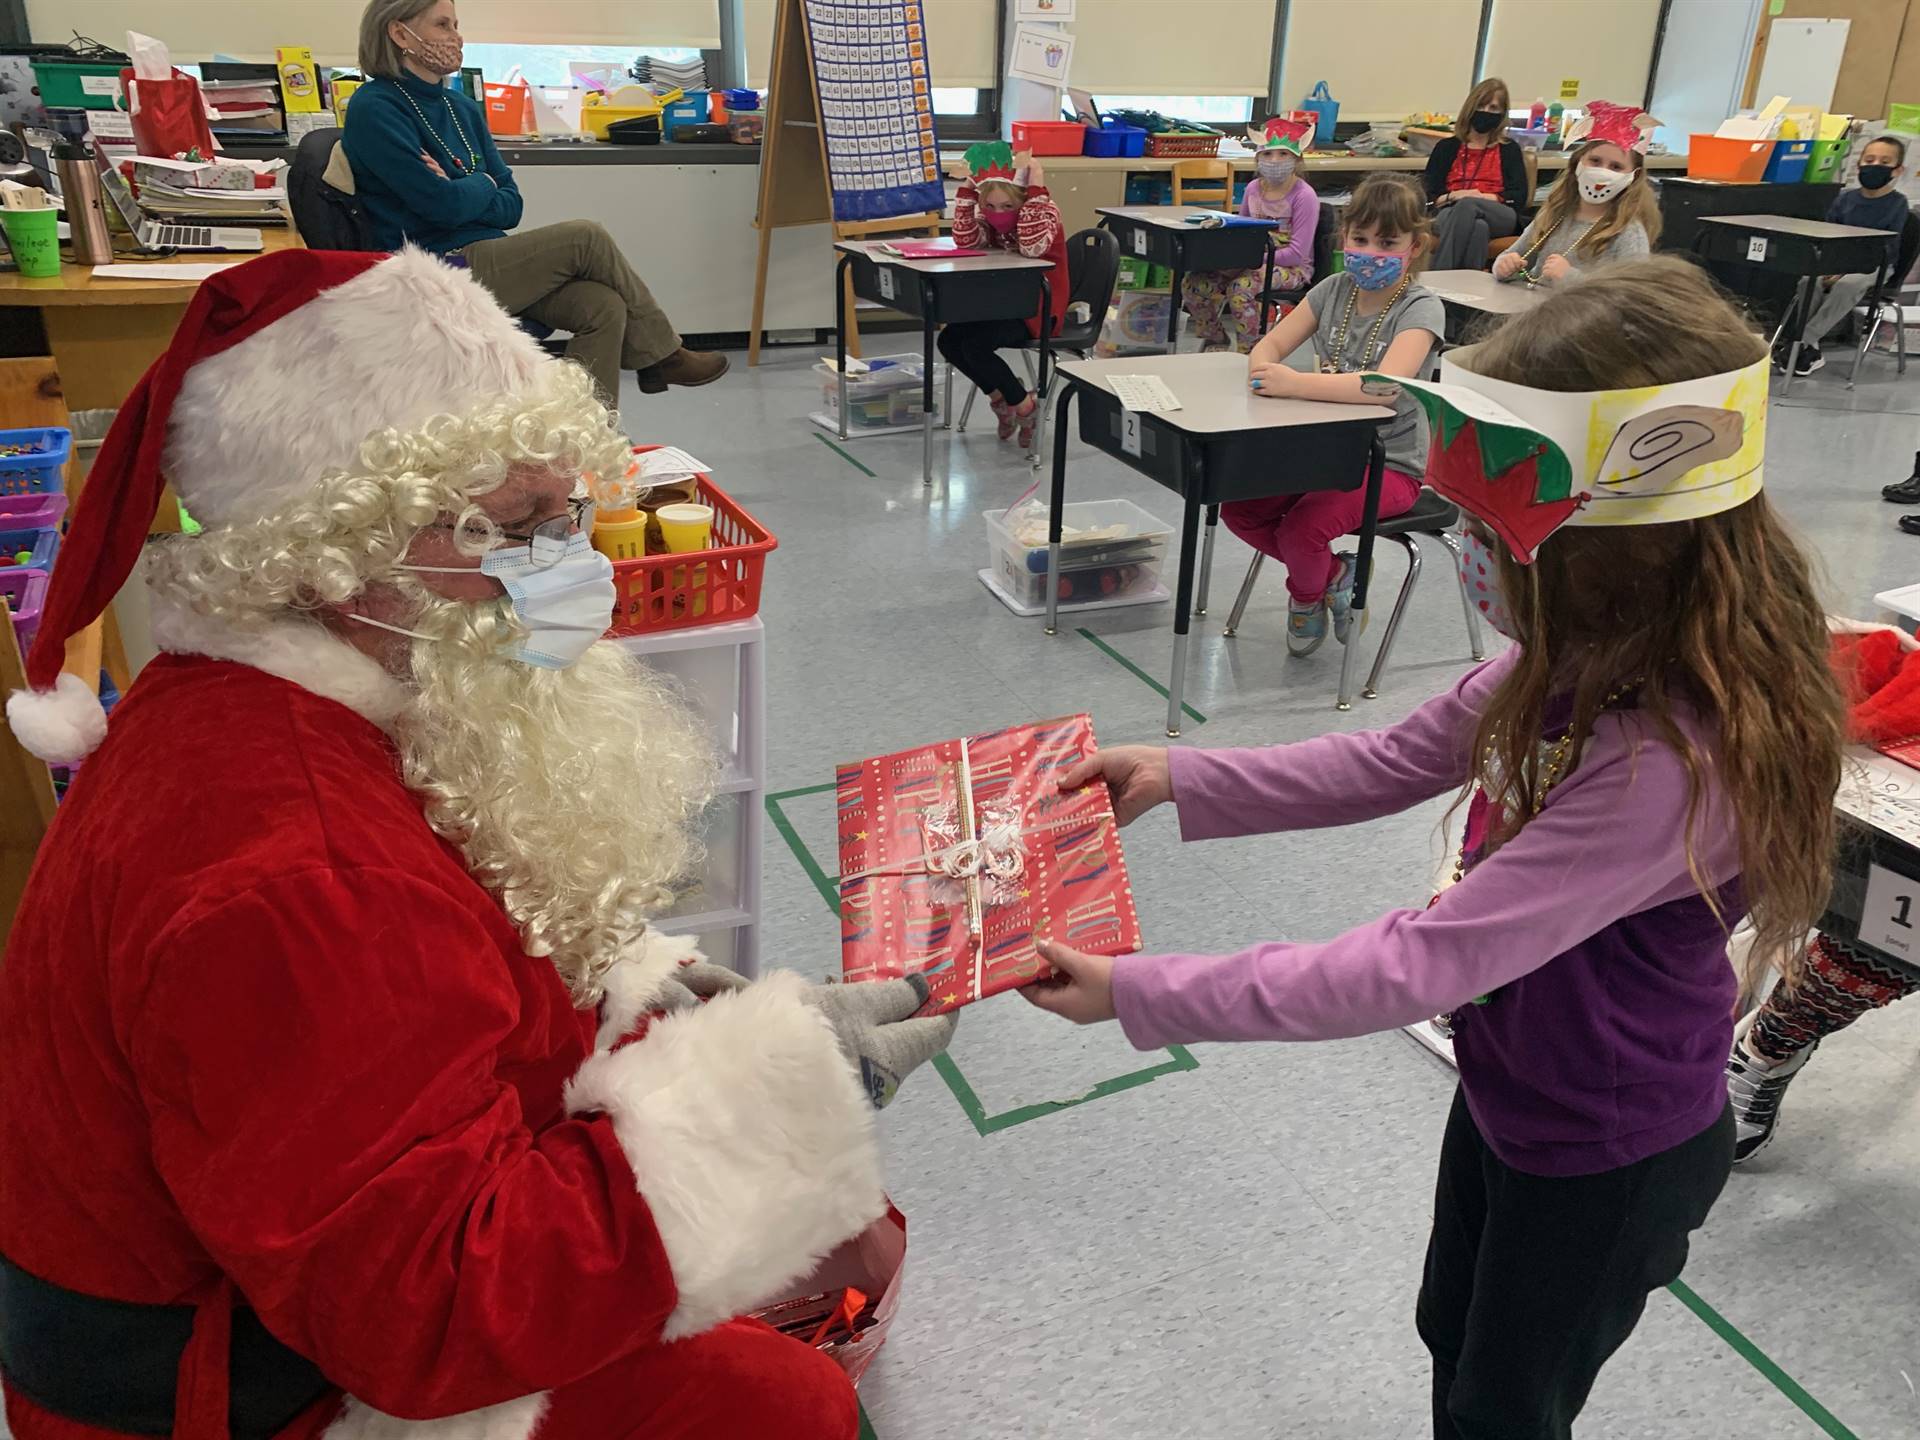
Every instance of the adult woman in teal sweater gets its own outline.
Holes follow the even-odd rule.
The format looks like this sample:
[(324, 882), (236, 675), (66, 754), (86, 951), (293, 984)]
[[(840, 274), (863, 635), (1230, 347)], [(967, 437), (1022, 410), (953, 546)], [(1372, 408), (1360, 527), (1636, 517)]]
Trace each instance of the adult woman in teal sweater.
[(589, 370), (609, 404), (618, 404), (620, 370), (634, 369), (643, 392), (710, 383), (729, 368), (725, 355), (688, 351), (661, 308), (600, 223), (580, 219), (509, 235), (523, 215), (523, 199), (475, 101), (441, 82), (461, 69), (463, 47), (453, 0), (369, 0), (361, 25), (358, 60), (369, 82), (356, 91), (346, 116), (343, 142), (359, 198), (381, 248), (396, 249), (405, 242), (463, 260), (509, 312), (570, 333), (566, 353)]

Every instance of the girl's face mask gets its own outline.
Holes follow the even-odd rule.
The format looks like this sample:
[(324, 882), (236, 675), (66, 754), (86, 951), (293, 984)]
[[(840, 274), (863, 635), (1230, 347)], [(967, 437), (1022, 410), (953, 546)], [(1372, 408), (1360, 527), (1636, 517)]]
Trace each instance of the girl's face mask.
[(1345, 268), (1360, 288), (1368, 290), (1386, 289), (1398, 284), (1406, 274), (1410, 255), (1404, 252), (1391, 252), (1368, 249), (1349, 248), (1344, 251)]
[(1283, 183), (1292, 178), (1296, 169), (1296, 158), (1290, 155), (1259, 158), (1257, 162), (1257, 172), (1262, 179), (1274, 183)]
[(1003, 236), (1013, 231), (1017, 222), (1019, 213), (1017, 209), (990, 209), (982, 208), (980, 212), (982, 223), (990, 230), (997, 235)]
[(1509, 639), (1519, 640), (1518, 627), (1510, 612), (1501, 587), (1497, 558), (1484, 544), (1471, 527), (1461, 530), (1462, 547), (1459, 561), (1460, 571), (1466, 593), (1477, 610), (1497, 632)]

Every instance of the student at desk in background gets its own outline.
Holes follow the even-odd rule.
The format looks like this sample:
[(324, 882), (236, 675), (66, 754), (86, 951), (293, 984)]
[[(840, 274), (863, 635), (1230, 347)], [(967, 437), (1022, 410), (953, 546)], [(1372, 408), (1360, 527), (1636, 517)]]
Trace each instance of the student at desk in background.
[[(1864, 147), (1858, 167), (1858, 185), (1837, 195), (1826, 216), (1829, 222), (1892, 232), (1886, 243), (1889, 266), (1897, 258), (1899, 237), (1909, 214), (1909, 201), (1894, 188), (1904, 171), (1905, 141), (1885, 134)], [(1795, 374), (1809, 374), (1825, 366), (1819, 344), (1855, 309), (1875, 283), (1875, 274), (1825, 276), (1825, 292), (1807, 323)], [(1783, 328), (1782, 341), (1774, 349), (1775, 366), (1784, 371), (1791, 348), (1791, 333)], [(1905, 277), (1889, 275), (1890, 280), (1898, 285)]]
[(1643, 158), (1657, 121), (1637, 108), (1595, 100), (1568, 136), (1578, 146), (1545, 203), (1516, 244), (1497, 257), (1492, 272), (1504, 281), (1525, 274), (1528, 283), (1552, 283), (1602, 263), (1649, 255), (1661, 225), (1657, 200), (1643, 176)]
[[(1239, 215), (1281, 222), (1273, 233), (1273, 284), (1277, 289), (1302, 290), (1313, 280), (1314, 245), (1320, 219), (1320, 203), (1316, 193), (1296, 171), (1313, 134), (1313, 123), (1276, 115), (1268, 120), (1261, 134), (1251, 137), (1257, 149), (1257, 178), (1245, 187), (1238, 209)], [(1261, 325), (1263, 268), (1202, 272), (1186, 278), (1182, 299), (1204, 351), (1249, 351), (1258, 339)]]
[[(1421, 376), (1445, 330), (1445, 306), (1438, 296), (1413, 282), (1433, 242), (1423, 198), (1411, 185), (1390, 175), (1375, 174), (1355, 190), (1343, 216), (1344, 270), (1321, 281), (1251, 352), (1249, 385), (1263, 397), (1378, 405), (1384, 401), (1363, 391), (1360, 372), (1372, 370), (1411, 377)], [(1332, 553), (1330, 542), (1359, 528), (1364, 515), (1363, 487), (1231, 502), (1221, 505), (1220, 516), (1235, 535), (1287, 566), (1289, 655), (1308, 656), (1324, 642), (1330, 615), (1335, 636), (1345, 644), (1351, 635), (1355, 556)], [(1385, 465), (1378, 515), (1384, 520), (1408, 511), (1419, 497), (1428, 446), (1427, 426), (1415, 403), (1404, 396), (1395, 401), (1396, 417), (1382, 429)], [(1290, 369), (1285, 358), (1311, 341), (1319, 364), (1314, 374)]]
[(462, 67), (463, 47), (453, 0), (370, 0), (361, 20), (358, 61), (367, 78), (347, 113), (342, 141), (361, 201), (381, 248), (396, 249), (406, 243), (465, 260), (478, 280), (513, 314), (571, 333), (566, 354), (589, 370), (608, 405), (618, 405), (620, 370), (634, 369), (644, 394), (710, 383), (729, 369), (725, 355), (688, 351), (664, 312), (600, 223), (579, 219), (508, 236), (523, 214), (521, 195), (487, 128), (484, 111), (468, 97), (441, 84)]

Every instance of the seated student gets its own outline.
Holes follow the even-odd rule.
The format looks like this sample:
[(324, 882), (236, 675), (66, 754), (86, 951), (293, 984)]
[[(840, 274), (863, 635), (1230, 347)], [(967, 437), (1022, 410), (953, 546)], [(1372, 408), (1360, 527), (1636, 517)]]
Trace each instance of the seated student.
[[(1313, 124), (1276, 115), (1255, 138), (1257, 178), (1245, 187), (1238, 209), (1240, 215), (1284, 222), (1274, 232), (1273, 284), (1276, 288), (1299, 290), (1312, 281), (1314, 243), (1320, 219), (1319, 196), (1297, 173), (1297, 166), (1313, 134)], [(1264, 267), (1204, 272), (1188, 276), (1183, 287), (1183, 306), (1193, 318), (1195, 333), (1205, 351), (1249, 351), (1259, 337)]]
[(1503, 281), (1524, 274), (1529, 283), (1552, 283), (1601, 263), (1647, 256), (1662, 226), (1657, 201), (1643, 174), (1643, 157), (1657, 121), (1635, 107), (1594, 100), (1568, 137), (1579, 145), (1541, 209), (1514, 246), (1497, 257), (1492, 272)]
[[(1858, 168), (1859, 185), (1836, 196), (1826, 216), (1830, 222), (1893, 232), (1886, 243), (1889, 265), (1897, 258), (1899, 238), (1909, 212), (1909, 201), (1893, 188), (1904, 171), (1905, 141), (1885, 134), (1870, 142), (1863, 150)], [(1807, 323), (1795, 373), (1803, 375), (1819, 370), (1825, 363), (1818, 346), (1857, 306), (1874, 284), (1875, 273), (1826, 276), (1824, 297), (1819, 301)], [(1784, 371), (1791, 351), (1791, 337), (1783, 333), (1783, 340), (1775, 347), (1775, 366)], [(1889, 275), (1895, 283), (1903, 278)]]
[[(1030, 154), (1015, 156), (1006, 141), (973, 144), (953, 167), (962, 180), (953, 211), (952, 236), (956, 246), (1006, 251), (1053, 262), (1050, 287), (1052, 334), (1060, 330), (1070, 298), (1063, 221), (1046, 187), (1042, 164)], [(998, 422), (997, 433), (1001, 442), (1017, 436), (1020, 447), (1031, 448), (1038, 417), (1037, 398), (1028, 392), (1011, 366), (997, 353), (1003, 348), (1018, 348), (1040, 335), (1038, 316), (1028, 318), (963, 322), (944, 326), (937, 341), (942, 356), (986, 393)]]
[[(1440, 297), (1414, 283), (1433, 238), (1422, 197), (1409, 183), (1388, 175), (1373, 175), (1357, 187), (1343, 215), (1344, 270), (1323, 280), (1252, 350), (1249, 383), (1258, 396), (1379, 405), (1382, 399), (1363, 392), (1360, 371), (1378, 371), (1411, 377), (1421, 375), (1444, 332), (1445, 312)], [(1355, 557), (1333, 553), (1330, 542), (1360, 527), (1365, 490), (1356, 488), (1232, 502), (1221, 505), (1221, 518), (1237, 536), (1287, 566), (1289, 655), (1306, 656), (1322, 645), (1331, 615), (1335, 636), (1344, 644), (1351, 634)], [(1396, 403), (1396, 419), (1382, 431), (1386, 467), (1379, 511), (1382, 519), (1405, 513), (1418, 499), (1428, 443), (1426, 422), (1412, 401), (1403, 396)], [(1311, 340), (1318, 362), (1316, 373), (1303, 373), (1287, 366), (1286, 357)]]
[(1514, 234), (1519, 227), (1517, 213), (1531, 203), (1520, 145), (1506, 136), (1511, 99), (1505, 82), (1492, 76), (1474, 87), (1461, 106), (1453, 136), (1437, 142), (1422, 178), (1427, 196), (1434, 206), (1436, 242), (1431, 266), (1437, 269), (1486, 269), (1489, 241)]
[(357, 91), (345, 118), (343, 144), (357, 191), (381, 248), (396, 249), (405, 243), (465, 259), (477, 279), (512, 313), (571, 333), (566, 354), (589, 370), (607, 403), (618, 404), (620, 370), (634, 369), (644, 393), (710, 383), (729, 369), (725, 355), (688, 351), (665, 314), (602, 226), (593, 221), (570, 221), (507, 236), (523, 216), (520, 192), (489, 134), (482, 107), (440, 81), (460, 70), (464, 50), (452, 0), (370, 0), (361, 20), (359, 62), (369, 81)]

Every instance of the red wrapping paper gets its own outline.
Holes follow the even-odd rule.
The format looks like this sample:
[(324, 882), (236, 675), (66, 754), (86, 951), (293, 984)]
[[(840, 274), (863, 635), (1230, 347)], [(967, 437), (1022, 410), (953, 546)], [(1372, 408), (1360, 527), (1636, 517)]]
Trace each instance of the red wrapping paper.
[[(1116, 955), (1140, 949), (1139, 924), (1107, 786), (1099, 781), (1066, 795), (1058, 790), (1059, 775), (1096, 748), (1090, 717), (1082, 714), (955, 740), (843, 765), (837, 775), (843, 977), (852, 982), (922, 975), (930, 988), (924, 1014), (950, 1009), (1048, 977), (1052, 972), (1035, 950), (1035, 939), (1047, 938), (1093, 954)], [(1015, 880), (963, 880), (927, 874), (929, 853), (938, 857), (967, 835), (963, 820), (970, 781), (974, 838), (994, 832), (1014, 838), (1024, 872)]]

